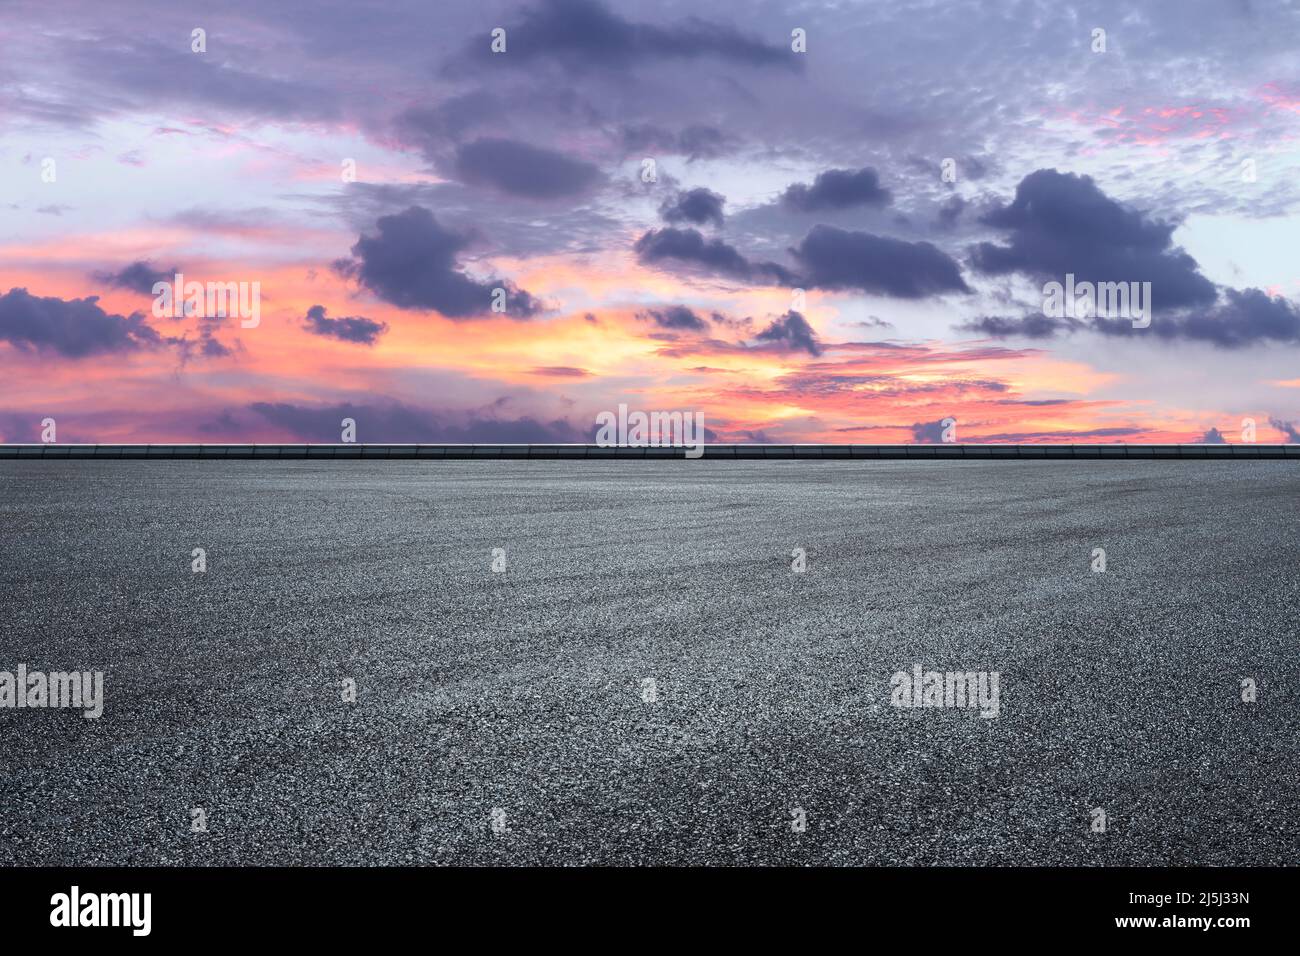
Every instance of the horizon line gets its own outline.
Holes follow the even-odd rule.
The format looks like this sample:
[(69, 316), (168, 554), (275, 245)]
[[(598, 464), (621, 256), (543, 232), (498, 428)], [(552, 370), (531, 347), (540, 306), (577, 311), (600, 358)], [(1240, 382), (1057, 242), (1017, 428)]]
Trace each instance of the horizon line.
[(1300, 459), (1300, 444), (1260, 443), (1189, 443), (1165, 444), (1089, 443), (982, 443), (955, 442), (923, 444), (733, 443), (702, 443), (698, 446), (668, 445), (605, 446), (581, 443), (0, 443), (0, 460), (75, 459), (135, 459), (326, 460), (349, 459), (386, 460), (602, 460), (656, 460), (687, 459), (690, 451), (700, 452), (692, 459), (731, 460), (914, 460), (1163, 459), (1222, 460), (1257, 459)]

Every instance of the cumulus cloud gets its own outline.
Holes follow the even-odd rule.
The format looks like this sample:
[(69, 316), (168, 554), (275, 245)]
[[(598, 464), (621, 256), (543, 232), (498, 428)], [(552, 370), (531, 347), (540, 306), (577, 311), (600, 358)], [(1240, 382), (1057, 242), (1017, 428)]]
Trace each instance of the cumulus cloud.
[(802, 183), (790, 185), (782, 195), (781, 202), (789, 208), (808, 213), (865, 205), (884, 206), (891, 201), (891, 193), (880, 186), (878, 174), (873, 168), (865, 167), (859, 170), (831, 169), (818, 174), (811, 185)]
[(972, 251), (972, 264), (978, 271), (992, 275), (1018, 273), (1060, 281), (1071, 272), (1078, 282), (1150, 281), (1155, 306), (1162, 309), (1211, 304), (1216, 298), (1215, 285), (1199, 273), (1196, 261), (1171, 242), (1175, 224), (1158, 222), (1107, 197), (1090, 177), (1042, 168), (1022, 178), (1013, 202), (994, 209), (982, 218), (983, 223), (1006, 232), (1006, 244), (980, 243)]
[(348, 342), (367, 345), (373, 345), (388, 328), (387, 324), (363, 317), (353, 317), (331, 318), (327, 316), (325, 307), (321, 305), (313, 305), (308, 309), (303, 326), (314, 335), (333, 338)]
[(383, 300), (404, 309), (436, 311), (449, 318), (457, 320), (491, 315), (493, 288), (506, 289), (507, 316), (518, 319), (528, 318), (541, 311), (541, 304), (528, 293), (503, 280), (476, 281), (460, 270), (457, 257), (469, 244), (469, 238), (442, 226), (428, 209), (414, 205), (401, 213), (380, 217), (377, 221), (377, 236), (361, 236), (351, 251), (353, 257), (335, 262), (336, 270), (367, 288)]
[(779, 344), (789, 349), (805, 351), (816, 358), (822, 354), (822, 349), (814, 331), (803, 315), (796, 311), (792, 310), (773, 321), (754, 336), (759, 341)]
[(195, 358), (216, 359), (228, 357), (233, 354), (233, 350), (215, 337), (213, 329), (206, 325), (200, 329), (197, 341), (184, 336), (167, 340), (175, 347), (179, 355), (180, 365), (184, 367)]
[(684, 306), (677, 305), (661, 309), (647, 309), (636, 314), (639, 319), (652, 322), (659, 327), (672, 330), (703, 331), (708, 328), (708, 324), (692, 310)]
[[(1205, 342), (1223, 348), (1238, 348), (1268, 342), (1291, 344), (1300, 343), (1300, 312), (1294, 303), (1280, 296), (1271, 296), (1261, 290), (1252, 288), (1243, 290), (1227, 289), (1215, 308), (1190, 310), (1180, 315), (1156, 318), (1149, 330), (1160, 337)], [(1134, 334), (1140, 330), (1127, 329), (1110, 319), (1102, 329), (1117, 334)]]
[(791, 251), (801, 267), (792, 269), (771, 261), (753, 262), (721, 239), (707, 239), (696, 229), (661, 228), (644, 233), (633, 246), (643, 264), (682, 264), (754, 284), (771, 284), (835, 290), (856, 290), (899, 298), (916, 299), (948, 292), (969, 292), (955, 260), (928, 242), (911, 242), (818, 224)]
[(145, 324), (145, 315), (139, 312), (126, 316), (106, 312), (98, 306), (98, 296), (66, 300), (54, 297), (38, 297), (30, 295), (25, 288), (13, 288), (0, 298), (0, 340), (20, 350), (57, 354), (63, 357), (77, 359), (89, 356), (132, 352), (161, 345), (165, 342), (156, 330)]
[(668, 223), (677, 224), (685, 222), (700, 225), (712, 223), (719, 227), (723, 226), (725, 197), (706, 188), (701, 187), (682, 192), (662, 204), (659, 210), (661, 217)]
[(945, 424), (943, 420), (915, 423), (911, 425), (913, 441), (917, 443), (934, 444), (942, 443)]
[(1136, 328), (1130, 319), (1094, 317), (1087, 320), (1031, 314), (1021, 317), (984, 316), (963, 324), (958, 328), (999, 339), (1016, 337), (1044, 339), (1085, 330), (1111, 337), (1147, 337), (1164, 342), (1185, 341), (1206, 343), (1224, 349), (1234, 349), (1267, 343), (1300, 344), (1300, 310), (1288, 299), (1269, 295), (1258, 289), (1225, 289), (1220, 299), (1213, 306), (1197, 307), (1157, 314), (1147, 328)]
[(1300, 444), (1300, 431), (1292, 421), (1285, 421), (1274, 417), (1270, 417), (1269, 422), (1271, 426), (1284, 433), (1285, 437), (1285, 443)]
[(706, 239), (697, 229), (681, 229), (669, 227), (645, 232), (634, 245), (639, 261), (646, 264), (656, 264), (673, 261), (693, 266), (718, 274), (750, 282), (773, 284), (791, 284), (792, 274), (779, 264), (768, 262), (751, 262), (733, 247), (719, 239)]
[(179, 267), (174, 266), (169, 270), (156, 269), (149, 261), (137, 260), (116, 271), (95, 272), (93, 278), (113, 288), (119, 288), (144, 294), (153, 295), (153, 285), (158, 282), (172, 282), (176, 273), (181, 271)]
[(948, 292), (969, 292), (956, 261), (929, 242), (912, 242), (819, 224), (811, 230), (792, 252), (801, 264), (806, 286), (828, 289), (850, 289), (907, 299), (916, 299)]
[(1034, 339), (1047, 339), (1085, 326), (1085, 322), (1069, 317), (1054, 318), (1041, 314), (1032, 313), (1021, 317), (987, 316), (978, 317), (958, 326), (959, 330), (974, 332), (988, 337), (1000, 339), (1018, 337)]

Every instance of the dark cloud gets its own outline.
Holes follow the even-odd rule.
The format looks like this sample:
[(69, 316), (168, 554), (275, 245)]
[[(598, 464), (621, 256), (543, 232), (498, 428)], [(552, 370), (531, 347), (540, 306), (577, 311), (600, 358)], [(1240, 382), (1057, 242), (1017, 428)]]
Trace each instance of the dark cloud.
[(215, 337), (210, 330), (206, 329), (201, 333), (199, 354), (205, 358), (224, 358), (233, 354), (231, 349)]
[(528, 293), (507, 282), (495, 280), (477, 281), (459, 271), (457, 257), (469, 244), (468, 237), (442, 227), (428, 209), (413, 206), (398, 214), (380, 217), (377, 221), (378, 236), (361, 236), (352, 249), (352, 258), (337, 261), (334, 266), (340, 273), (357, 281), (385, 301), (405, 309), (434, 310), (453, 320), (491, 315), (492, 290), (497, 287), (506, 289), (507, 316), (518, 319), (527, 318), (541, 311), (541, 304)]
[(209, 325), (200, 328), (198, 341), (192, 340), (186, 336), (171, 339), (167, 341), (177, 349), (181, 367), (185, 366), (195, 358), (210, 359), (224, 358), (234, 354), (232, 349), (216, 338), (213, 330)]
[(815, 212), (864, 205), (884, 206), (891, 201), (891, 193), (880, 186), (878, 175), (874, 169), (865, 167), (859, 170), (830, 169), (818, 174), (811, 185), (801, 183), (792, 185), (786, 189), (780, 201), (789, 208), (803, 212)]
[(822, 349), (814, 331), (803, 315), (796, 311), (791, 310), (773, 321), (764, 329), (756, 334), (755, 338), (760, 341), (779, 344), (793, 350), (802, 350), (815, 357), (822, 355)]
[(668, 26), (632, 22), (594, 0), (542, 0), (535, 6), (524, 10), (519, 23), (506, 23), (507, 51), (503, 54), (491, 54), (487, 35), (470, 47), (470, 56), (507, 66), (527, 66), (541, 60), (550, 60), (571, 71), (582, 72), (597, 68), (620, 71), (646, 61), (712, 57), (740, 64), (800, 69), (802, 64), (786, 47), (770, 45), (725, 25), (693, 17)]
[(1271, 426), (1283, 432), (1286, 437), (1286, 443), (1300, 444), (1300, 431), (1293, 422), (1282, 420), (1274, 417), (1270, 417), (1269, 422)]
[(712, 223), (721, 227), (724, 221), (723, 205), (726, 197), (702, 187), (679, 193), (672, 199), (665, 201), (659, 209), (661, 217), (668, 223), (676, 224), (687, 222), (698, 225)]
[(662, 309), (645, 310), (637, 313), (637, 317), (644, 321), (650, 321), (662, 328), (673, 330), (704, 331), (708, 328), (708, 324), (693, 311), (687, 307), (678, 305)]
[(807, 286), (829, 289), (853, 289), (901, 298), (914, 299), (947, 292), (970, 292), (955, 261), (928, 242), (911, 242), (819, 224), (812, 229), (793, 252), (802, 265)]
[(97, 272), (92, 275), (95, 279), (111, 287), (125, 289), (143, 294), (153, 295), (153, 285), (158, 282), (172, 283), (176, 273), (181, 271), (178, 266), (168, 270), (155, 269), (147, 260), (137, 260), (117, 271)]
[(362, 405), (344, 403), (327, 406), (302, 406), (289, 403), (260, 403), (250, 404), (249, 409), (266, 421), (289, 432), (299, 440), (307, 442), (339, 442), (342, 419), (349, 418), (356, 422), (357, 441), (384, 443), (579, 443), (590, 440), (590, 436), (563, 419), (543, 423), (532, 418), (500, 419), (477, 413), (440, 413), (397, 403)]
[(969, 292), (956, 262), (929, 242), (914, 243), (818, 224), (791, 251), (803, 268), (794, 271), (772, 261), (754, 262), (720, 239), (707, 239), (696, 229), (663, 228), (646, 232), (633, 246), (643, 264), (681, 263), (754, 284), (770, 284), (839, 290), (851, 289), (903, 298), (919, 298), (946, 292)]
[(599, 170), (592, 164), (572, 159), (560, 153), (507, 139), (482, 138), (457, 147), (454, 163), (455, 173), (462, 182), (475, 185), (488, 185), (508, 194), (533, 199), (552, 199), (583, 194), (600, 179)]
[(710, 313), (710, 320), (717, 325), (725, 327), (735, 332), (739, 332), (748, 335), (752, 333), (753, 318), (749, 317), (730, 317), (719, 312), (715, 311)]
[(1185, 341), (1204, 342), (1226, 350), (1267, 343), (1300, 344), (1300, 311), (1290, 300), (1269, 295), (1258, 289), (1226, 289), (1221, 299), (1211, 308), (1196, 307), (1157, 315), (1148, 328), (1135, 328), (1129, 319), (1095, 317), (1085, 320), (1068, 317), (1052, 318), (1037, 313), (1015, 318), (992, 316), (978, 318), (958, 328), (995, 338), (1024, 337), (1042, 339), (1085, 330), (1111, 337), (1150, 337), (1160, 341)]
[[(1138, 334), (1143, 331), (1152, 332), (1161, 337), (1207, 342), (1222, 348), (1237, 348), (1268, 342), (1291, 344), (1300, 343), (1300, 310), (1288, 299), (1251, 288), (1243, 290), (1227, 289), (1217, 306), (1212, 309), (1194, 309), (1180, 315), (1155, 318), (1148, 330), (1138, 330), (1124, 327), (1114, 320), (1100, 322), (1101, 331), (1117, 334)], [(1153, 290), (1153, 299), (1158, 294)]]
[(303, 326), (314, 335), (335, 338), (343, 341), (368, 345), (373, 345), (388, 328), (387, 324), (363, 317), (327, 318), (325, 306), (313, 305), (308, 309)]
[(782, 266), (769, 262), (750, 262), (733, 247), (718, 239), (707, 240), (697, 229), (664, 228), (645, 232), (634, 245), (639, 261), (645, 264), (655, 264), (670, 260), (697, 266), (711, 272), (751, 282), (771, 284), (791, 284), (792, 274)]
[(1008, 232), (1008, 244), (979, 243), (973, 250), (972, 263), (977, 270), (994, 276), (1017, 272), (1062, 282), (1066, 273), (1074, 273), (1077, 282), (1150, 281), (1155, 307), (1165, 309), (1212, 303), (1217, 295), (1213, 283), (1200, 274), (1195, 259), (1172, 244), (1173, 224), (1153, 221), (1107, 197), (1091, 178), (1042, 168), (1026, 176), (1018, 185), (1013, 203), (992, 210), (981, 219), (986, 224)]
[(130, 352), (163, 344), (163, 338), (145, 323), (144, 313), (136, 312), (129, 316), (107, 313), (97, 305), (98, 296), (67, 300), (53, 297), (34, 297), (24, 288), (13, 288), (0, 298), (0, 341), (7, 342), (19, 350), (53, 353), (69, 358)]
[(1199, 440), (1199, 443), (1208, 444), (1225, 444), (1226, 440), (1222, 433), (1215, 427), (1210, 427)]
[(911, 427), (913, 435), (913, 441), (917, 443), (938, 444), (943, 442), (944, 420), (921, 423), (914, 423)]
[(996, 316), (986, 316), (977, 318), (958, 326), (958, 330), (974, 332), (986, 336), (1000, 339), (1018, 337), (1037, 339), (1051, 338), (1063, 333), (1071, 332), (1086, 325), (1082, 321), (1068, 317), (1054, 318), (1039, 314), (1032, 313), (1019, 318)]

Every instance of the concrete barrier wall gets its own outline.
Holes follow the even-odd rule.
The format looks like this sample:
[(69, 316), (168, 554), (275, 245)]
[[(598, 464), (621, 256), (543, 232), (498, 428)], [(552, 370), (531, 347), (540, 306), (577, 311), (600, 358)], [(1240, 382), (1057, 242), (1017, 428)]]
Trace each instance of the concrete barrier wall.
[[(546, 445), (508, 444), (485, 445), (459, 444), (148, 444), (124, 445), (94, 444), (0, 444), (0, 460), (27, 459), (416, 459), (443, 460), (490, 459), (631, 459), (635, 460), (685, 458), (685, 447), (606, 447), (578, 444)], [(817, 444), (775, 445), (741, 444), (705, 444), (703, 457), (712, 460), (820, 459), (829, 460), (866, 459), (965, 459), (1032, 460), (1055, 459), (1300, 459), (1300, 445), (1262, 444), (1186, 444), (1164, 445), (1110, 444), (977, 444), (956, 443), (907, 445)]]

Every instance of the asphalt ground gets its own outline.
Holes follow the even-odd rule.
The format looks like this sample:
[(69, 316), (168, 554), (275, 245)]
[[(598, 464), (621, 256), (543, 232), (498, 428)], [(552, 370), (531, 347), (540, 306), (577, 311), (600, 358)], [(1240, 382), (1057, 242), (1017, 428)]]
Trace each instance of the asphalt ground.
[[(0, 708), (0, 864), (1290, 864), (1300, 851), (1300, 470), (1293, 461), (961, 462), (406, 462), (0, 462), (0, 670), (104, 670), (105, 713)], [(891, 674), (924, 669), (998, 671), (1000, 716), (958, 708), (891, 707)], [(195, 547), (206, 549), (206, 573), (190, 570)], [(1106, 572), (1092, 571), (1093, 548), (1106, 549)], [(807, 571), (791, 570), (793, 548), (806, 551)], [(1257, 700), (1242, 701), (1242, 678), (1256, 681)], [(193, 809), (203, 808), (207, 832), (193, 832)], [(492, 572), (495, 548), (505, 549), (506, 571)], [(356, 681), (356, 703), (343, 700), (343, 681)]]

